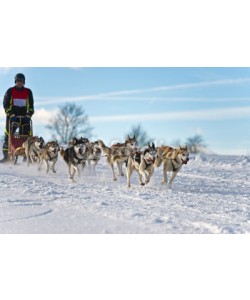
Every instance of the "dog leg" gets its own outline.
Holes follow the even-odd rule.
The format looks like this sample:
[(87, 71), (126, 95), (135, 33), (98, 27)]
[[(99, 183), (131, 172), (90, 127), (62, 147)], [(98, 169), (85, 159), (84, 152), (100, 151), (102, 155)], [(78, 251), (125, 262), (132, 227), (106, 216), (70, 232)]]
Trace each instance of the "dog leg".
[(142, 166), (140, 166), (139, 169), (139, 173), (142, 177), (143, 176), (145, 183), (144, 182), (143, 186), (144, 184), (149, 182), (149, 179), (147, 173), (144, 171)]
[(39, 161), (38, 170), (40, 171), (41, 170), (41, 166), (43, 162), (43, 159), (41, 159), (40, 163)]
[(45, 159), (44, 162), (46, 166), (46, 173), (50, 172), (49, 171), (49, 164), (47, 159)]
[(138, 171), (138, 176), (140, 185), (144, 186), (145, 184), (142, 180), (142, 174), (139, 172)]
[(29, 159), (30, 161), (28, 150), (26, 146), (25, 149), (25, 155), (27, 158), (27, 166), (29, 166)]
[(55, 172), (56, 174), (55, 165), (56, 161), (54, 159), (51, 166), (51, 168), (54, 174)]
[(69, 169), (70, 169), (69, 173), (70, 175), (70, 179), (73, 181), (71, 182), (75, 182), (74, 177), (74, 176), (76, 172), (76, 167), (74, 165), (70, 165)]
[(117, 162), (118, 170), (119, 170), (119, 174), (120, 176), (124, 176), (123, 170), (122, 167), (122, 163), (124, 162)]
[(169, 186), (168, 184), (169, 189), (172, 189), (172, 183), (178, 172), (179, 171), (173, 171), (172, 174), (171, 178), (169, 182)]
[(149, 175), (148, 178), (148, 182), (149, 182), (154, 173), (154, 169), (153, 168), (148, 170)]
[(81, 173), (80, 169), (77, 164), (76, 168), (76, 172), (78, 177), (80, 177)]
[(114, 168), (114, 166), (112, 162), (110, 165), (112, 170), (113, 176), (113, 180), (116, 181), (117, 179), (115, 175)]
[(162, 184), (168, 183), (167, 182), (167, 161), (164, 161), (163, 166), (163, 177)]
[(34, 160), (33, 162), (33, 157), (31, 153), (29, 156), (28, 163), (28, 167), (31, 162), (33, 165)]
[(126, 171), (127, 179), (127, 186), (130, 187), (131, 186), (130, 179), (133, 172), (133, 169), (131, 169), (127, 167)]

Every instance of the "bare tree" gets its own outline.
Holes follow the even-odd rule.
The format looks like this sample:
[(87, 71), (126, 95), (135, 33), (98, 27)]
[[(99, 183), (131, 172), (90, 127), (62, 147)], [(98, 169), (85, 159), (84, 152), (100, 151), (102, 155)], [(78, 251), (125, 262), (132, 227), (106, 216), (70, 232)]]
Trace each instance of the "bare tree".
[(70, 103), (66, 103), (63, 107), (59, 107), (59, 111), (54, 119), (50, 120), (51, 124), (45, 127), (52, 131), (52, 135), (53, 139), (59, 140), (59, 142), (66, 143), (74, 137), (81, 136), (89, 138), (92, 136), (91, 132), (93, 128), (89, 126), (88, 121), (88, 117), (85, 113), (84, 109), (80, 106)]
[(207, 148), (207, 145), (204, 143), (203, 138), (202, 136), (197, 134), (197, 135), (194, 136), (187, 139), (187, 142), (186, 142), (189, 148), (190, 153), (198, 153)]
[(148, 136), (146, 132), (146, 131), (143, 130), (140, 124), (136, 125), (138, 126), (133, 126), (129, 135), (132, 136), (136, 135), (135, 136), (137, 139), (137, 143), (139, 147), (142, 146), (144, 146), (148, 144), (148, 142), (152, 142)]

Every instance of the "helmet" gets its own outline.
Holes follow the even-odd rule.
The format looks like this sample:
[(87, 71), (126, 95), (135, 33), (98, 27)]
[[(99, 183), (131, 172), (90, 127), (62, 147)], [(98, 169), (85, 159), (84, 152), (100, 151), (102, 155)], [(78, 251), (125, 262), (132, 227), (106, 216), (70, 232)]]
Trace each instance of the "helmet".
[(15, 84), (17, 80), (19, 80), (23, 81), (24, 85), (25, 83), (25, 77), (22, 73), (18, 73), (17, 75), (16, 73), (15, 80)]

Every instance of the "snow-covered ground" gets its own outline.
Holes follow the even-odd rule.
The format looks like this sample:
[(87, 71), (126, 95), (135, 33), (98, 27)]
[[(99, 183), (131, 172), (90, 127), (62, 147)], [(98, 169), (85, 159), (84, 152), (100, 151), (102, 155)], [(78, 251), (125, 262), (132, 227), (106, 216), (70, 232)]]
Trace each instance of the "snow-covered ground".
[(161, 185), (162, 169), (156, 169), (151, 182), (145, 186), (139, 186), (136, 172), (133, 174), (131, 188), (127, 188), (126, 177), (119, 177), (117, 182), (112, 181), (111, 170), (106, 162), (106, 158), (102, 158), (96, 169), (95, 173), (89, 168), (85, 169), (75, 183), (71, 183), (68, 178), (66, 165), (60, 156), (56, 166), (57, 173), (45, 174), (45, 167), (39, 172), (36, 165), (27, 166), (20, 156), (16, 165), (9, 163), (0, 165), (0, 233), (250, 233), (250, 162), (247, 157), (206, 155), (191, 156), (188, 164), (184, 165), (174, 182), (172, 190), (167, 189), (167, 185)]

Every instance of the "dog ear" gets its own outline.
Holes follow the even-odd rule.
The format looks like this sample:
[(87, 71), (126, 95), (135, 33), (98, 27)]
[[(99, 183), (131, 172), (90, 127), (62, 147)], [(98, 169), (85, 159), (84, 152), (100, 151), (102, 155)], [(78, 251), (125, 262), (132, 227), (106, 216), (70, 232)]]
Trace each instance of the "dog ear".
[(156, 144), (152, 143), (152, 147), (155, 151), (155, 145)]
[(135, 134), (134, 135), (133, 139), (136, 139)]

